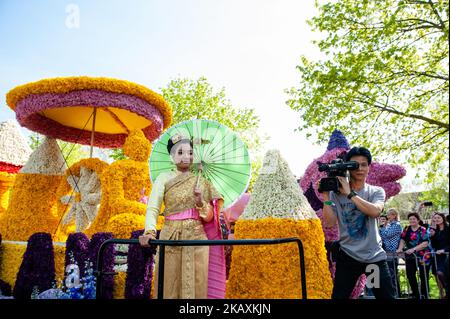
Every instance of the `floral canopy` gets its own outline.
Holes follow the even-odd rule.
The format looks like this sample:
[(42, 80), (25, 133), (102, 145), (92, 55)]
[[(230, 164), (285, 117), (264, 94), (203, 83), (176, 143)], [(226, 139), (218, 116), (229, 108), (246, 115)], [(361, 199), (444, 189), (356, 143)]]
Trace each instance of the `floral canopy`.
[[(141, 85), (126, 81), (101, 77), (97, 78), (83, 76), (79, 77), (70, 77), (45, 79), (16, 87), (7, 94), (7, 105), (16, 112), (17, 121), (23, 126), (31, 130), (53, 138), (61, 139), (70, 142), (106, 148), (114, 148), (121, 147), (129, 133), (132, 129), (141, 129), (150, 141), (156, 139), (164, 129), (170, 125), (172, 118), (171, 108), (162, 96)], [(93, 136), (92, 131), (95, 131), (95, 140)]]

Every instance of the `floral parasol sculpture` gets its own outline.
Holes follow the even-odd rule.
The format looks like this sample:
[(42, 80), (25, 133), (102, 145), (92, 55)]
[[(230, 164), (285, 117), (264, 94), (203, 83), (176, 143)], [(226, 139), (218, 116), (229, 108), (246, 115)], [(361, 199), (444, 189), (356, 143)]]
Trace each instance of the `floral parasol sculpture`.
[[(308, 298), (319, 299), (327, 299), (331, 297), (332, 287), (332, 280), (329, 273), (325, 247), (325, 240), (319, 220), (298, 186), (297, 182), (288, 165), (277, 150), (273, 150), (266, 153), (261, 170), (255, 184), (250, 200), (243, 213), (236, 222), (235, 239), (274, 238), (297, 237), (302, 240), (305, 255), (306, 271), (306, 279)], [(301, 297), (301, 292), (299, 262), (299, 256), (296, 244), (291, 243), (279, 245), (237, 246), (233, 248), (230, 272), (227, 285), (227, 298), (250, 298), (289, 299)]]
[(13, 184), (15, 175), (23, 166), (28, 159), (32, 151), (25, 139), (20, 132), (20, 129), (14, 120), (7, 120), (7, 121), (0, 123), (0, 214), (6, 210), (9, 200), (8, 191)]
[(172, 118), (171, 108), (162, 96), (141, 85), (126, 81), (108, 78), (80, 76), (45, 79), (19, 86), (8, 92), (6, 99), (9, 107), (16, 112), (17, 121), (23, 126), (31, 130), (53, 138), (75, 143), (106, 148), (117, 148), (123, 145), (128, 134), (134, 129), (141, 129), (149, 141), (156, 139), (164, 129), (170, 125)]
[[(313, 160), (306, 170), (300, 182), (300, 185), (306, 197), (313, 208), (316, 212), (318, 217), (322, 220), (323, 216), (322, 210), (323, 206), (322, 201), (323, 199), (321, 193), (318, 192), (318, 182), (321, 178), (326, 176), (326, 172), (319, 172), (317, 162), (328, 163), (347, 152), (350, 148), (348, 141), (341, 131), (335, 130), (331, 136), (326, 150), (324, 154), (318, 158)], [(392, 196), (394, 196), (400, 192), (401, 186), (397, 181), (405, 175), (406, 171), (402, 166), (395, 164), (372, 162), (367, 179), (367, 183), (373, 185), (382, 187), (385, 191), (386, 195), (386, 200)], [(337, 226), (327, 228), (323, 222), (322, 225), (326, 242), (329, 243), (339, 239), (339, 232)], [(352, 294), (354, 298), (359, 296), (363, 289), (365, 284), (365, 276), (362, 275)], [(330, 261), (330, 272), (334, 278), (334, 266)]]

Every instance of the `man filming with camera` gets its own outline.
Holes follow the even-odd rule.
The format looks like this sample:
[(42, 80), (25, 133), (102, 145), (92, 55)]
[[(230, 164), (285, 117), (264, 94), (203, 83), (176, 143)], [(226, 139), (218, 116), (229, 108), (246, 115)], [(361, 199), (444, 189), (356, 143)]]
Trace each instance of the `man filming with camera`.
[(323, 213), (326, 226), (331, 227), (338, 223), (340, 234), (340, 241), (334, 244), (332, 257), (336, 264), (335, 280), (332, 297), (334, 299), (348, 299), (352, 292), (360, 275), (365, 273), (367, 277), (367, 286), (371, 288), (376, 298), (383, 299), (390, 299), (395, 297), (388, 269), (386, 252), (382, 248), (382, 242), (378, 231), (377, 220), (384, 208), (385, 192), (381, 187), (365, 184), (372, 158), (370, 151), (363, 147), (354, 147), (345, 155), (344, 162), (337, 162), (327, 165), (320, 164), (320, 171), (328, 171), (328, 177), (321, 180), (319, 186), (319, 191), (323, 193), (324, 202)]

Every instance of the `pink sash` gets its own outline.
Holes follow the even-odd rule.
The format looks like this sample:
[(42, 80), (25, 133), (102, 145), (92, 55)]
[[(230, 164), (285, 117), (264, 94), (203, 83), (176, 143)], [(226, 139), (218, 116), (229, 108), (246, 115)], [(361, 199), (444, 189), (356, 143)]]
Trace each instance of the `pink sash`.
[[(226, 279), (226, 266), (224, 250), (224, 246), (210, 246), (209, 255), (208, 280), (208, 299), (225, 299)], [(219, 217), (218, 204), (218, 200), (213, 198), (212, 202), (214, 209), (214, 219), (207, 223), (203, 223), (208, 240), (215, 240), (222, 239)]]
[[(209, 253), (208, 278), (208, 299), (225, 299), (226, 279), (226, 264), (224, 250), (224, 246), (210, 246)], [(213, 199), (214, 217), (209, 223), (203, 223), (204, 229), (208, 239), (213, 240), (222, 239), (219, 218), (218, 203), (218, 199)], [(199, 219), (199, 212), (194, 208), (178, 213), (167, 216), (166, 219), (170, 220)]]

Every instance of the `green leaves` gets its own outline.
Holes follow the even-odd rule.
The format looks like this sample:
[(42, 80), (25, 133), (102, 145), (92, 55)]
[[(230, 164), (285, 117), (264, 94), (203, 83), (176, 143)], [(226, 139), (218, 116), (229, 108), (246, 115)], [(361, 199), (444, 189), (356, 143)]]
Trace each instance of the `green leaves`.
[(449, 128), (448, 105), (448, 91), (449, 87), (448, 60), (449, 47), (448, 42), (449, 15), (448, 0), (430, 1), (407, 1), (385, 0), (379, 1), (339, 0), (319, 6), (319, 15), (308, 21), (313, 30), (325, 32), (326, 36), (316, 43), (321, 51), (328, 54), (326, 60), (314, 61), (302, 57), (297, 67), (300, 77), (297, 87), (287, 90), (289, 97), (287, 104), (298, 113), (302, 123), (299, 128), (308, 136), (314, 137), (316, 142), (326, 142), (334, 129), (340, 129), (347, 137), (350, 143), (368, 146), (376, 156), (396, 155), (400, 158), (407, 158), (409, 163), (432, 175), (441, 162), (448, 161), (448, 132)]

